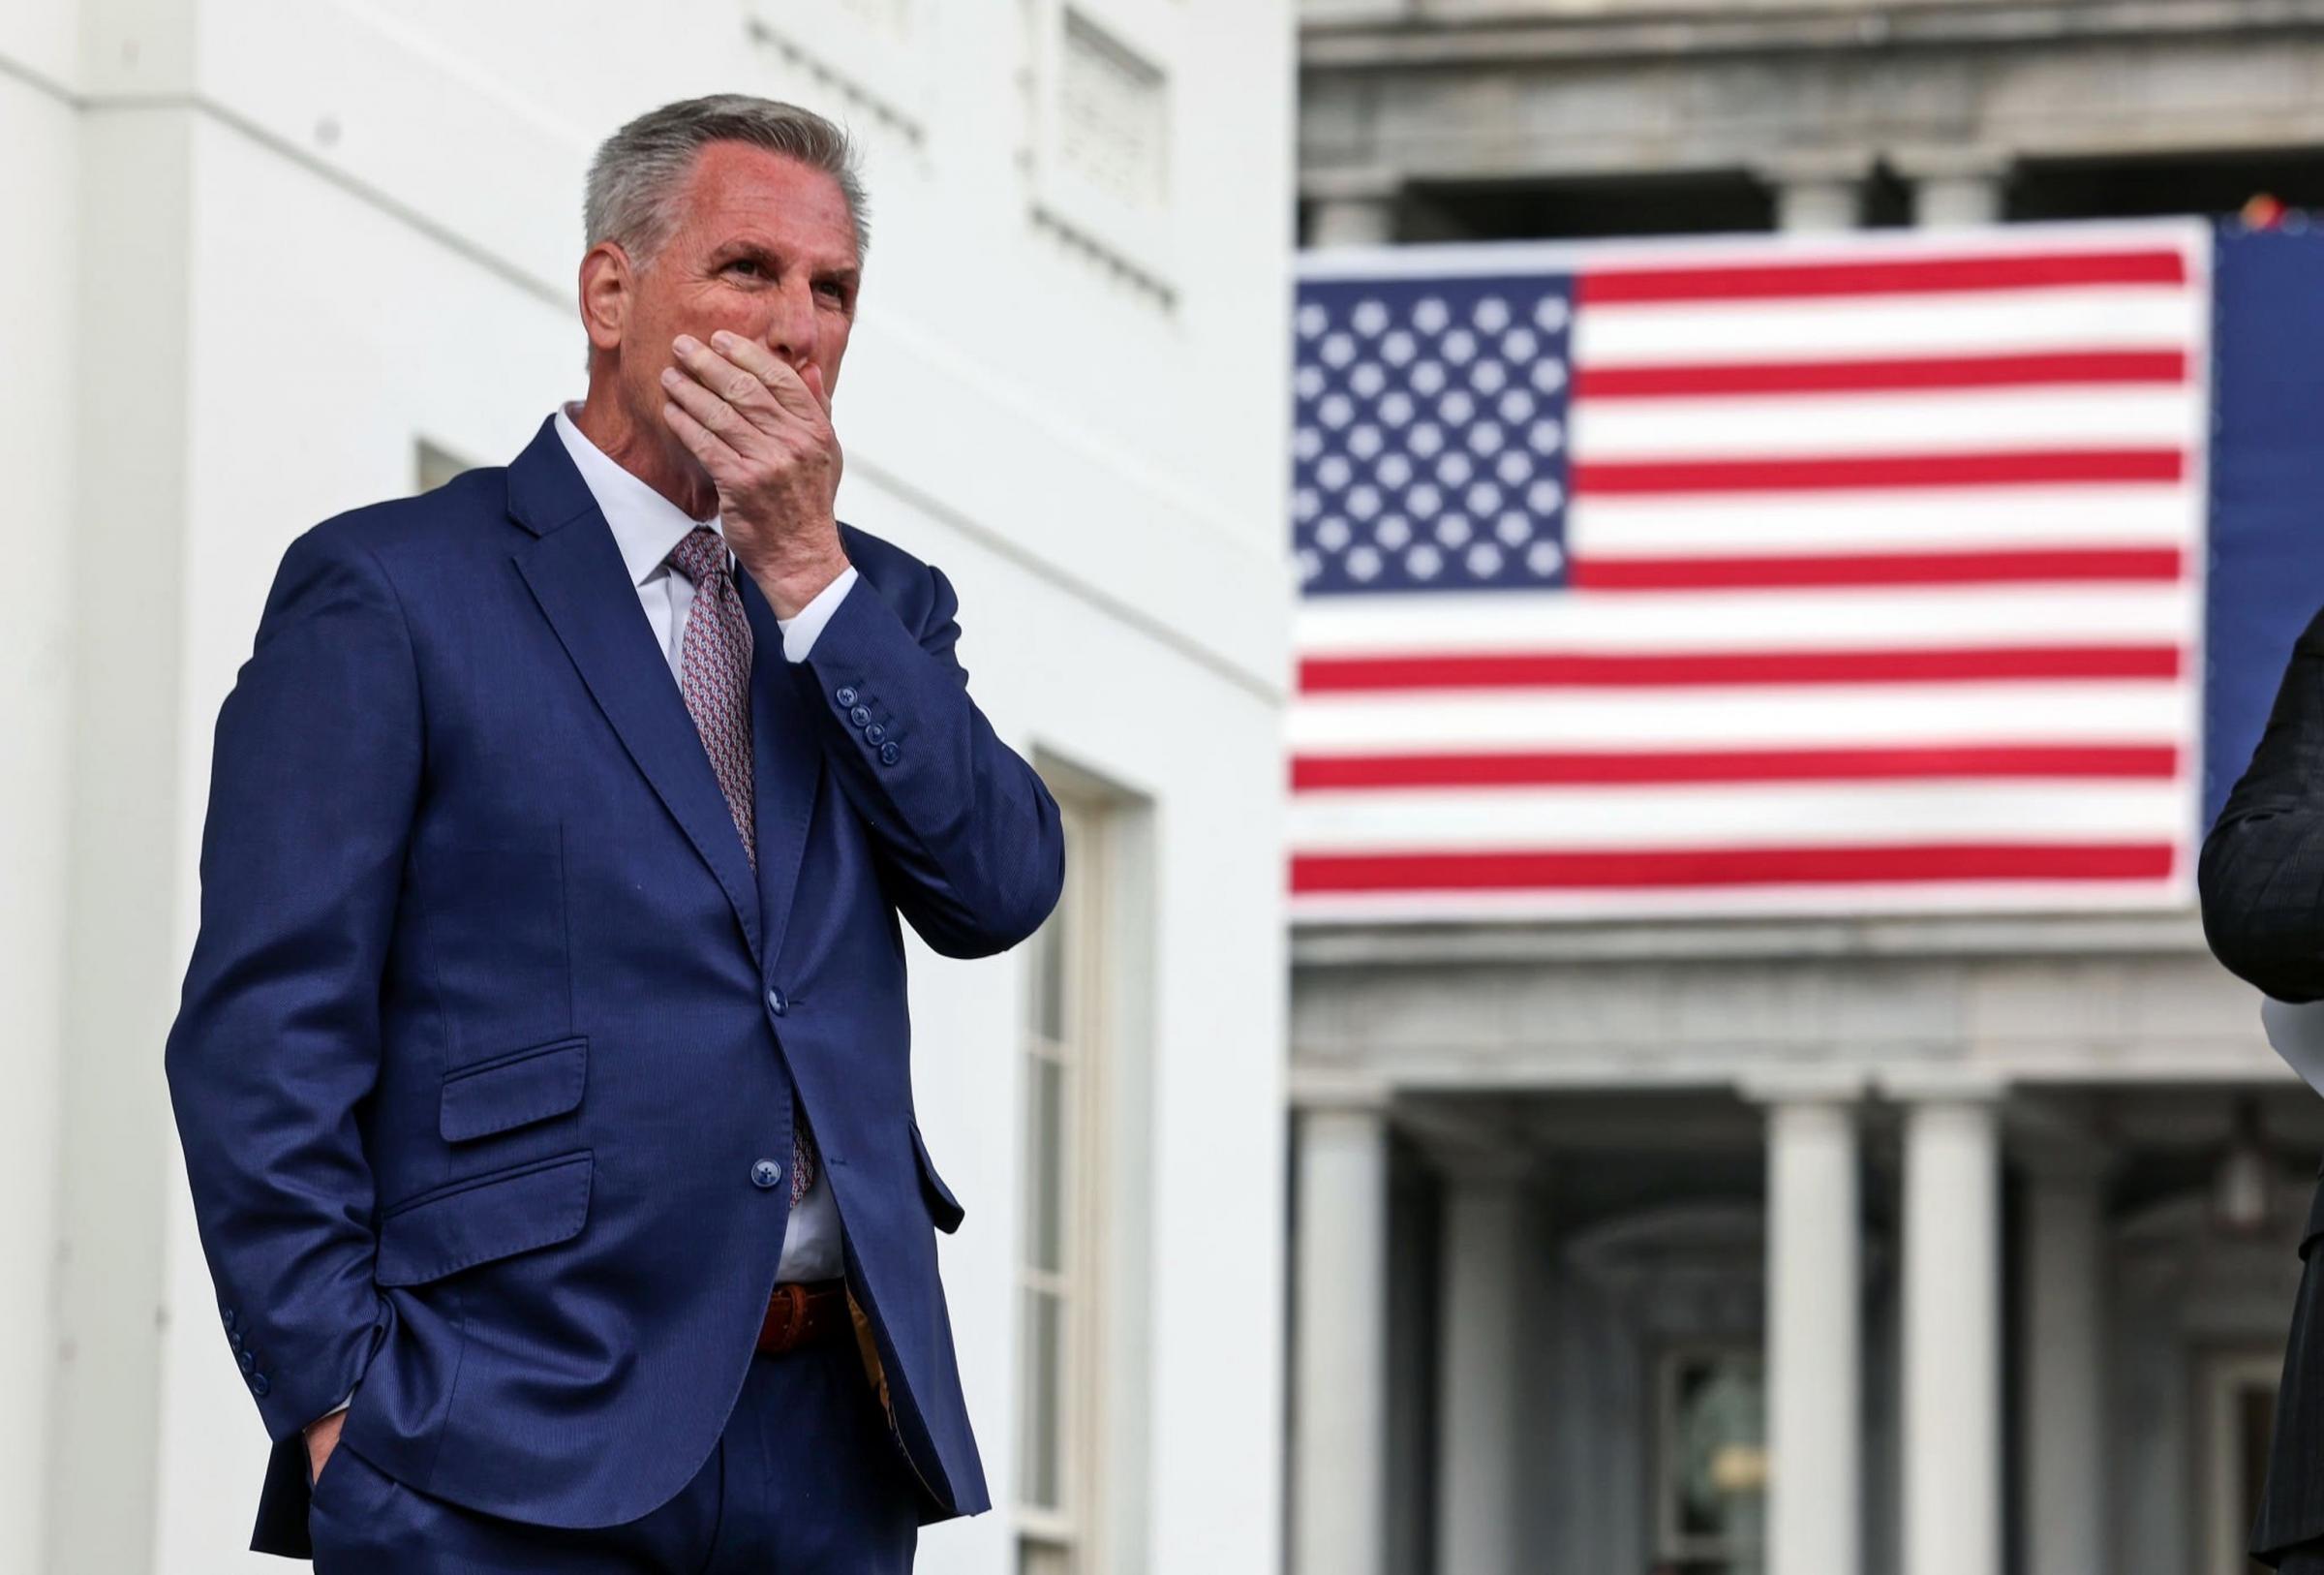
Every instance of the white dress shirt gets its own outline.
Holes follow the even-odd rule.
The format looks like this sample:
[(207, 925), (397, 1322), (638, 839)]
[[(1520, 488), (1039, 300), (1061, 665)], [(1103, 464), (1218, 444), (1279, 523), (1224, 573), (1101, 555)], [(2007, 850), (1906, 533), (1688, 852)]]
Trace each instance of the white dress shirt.
[[(596, 447), (570, 418), (581, 407), (573, 402), (557, 412), (555, 427), (608, 523), (675, 682), (682, 673), (683, 638), (694, 595), (692, 583), (667, 564), (667, 556), (697, 524), (723, 532), (718, 514), (698, 522)], [(842, 1272), (837, 1206), (819, 1171), (789, 1215), (777, 1279), (809, 1281), (838, 1278)], [(787, 661), (802, 662), (858, 575), (850, 564), (794, 618), (777, 618)]]
[(2324, 1003), (2291, 1004), (2262, 996), (2261, 1019), (2271, 1047), (2312, 1088), (2324, 1094)]

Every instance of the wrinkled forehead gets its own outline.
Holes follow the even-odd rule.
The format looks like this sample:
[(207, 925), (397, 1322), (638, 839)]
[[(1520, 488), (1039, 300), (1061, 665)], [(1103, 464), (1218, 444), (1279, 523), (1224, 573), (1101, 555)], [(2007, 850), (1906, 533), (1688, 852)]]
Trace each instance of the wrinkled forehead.
[(836, 177), (783, 155), (742, 143), (717, 142), (697, 154), (680, 194), (676, 228), (699, 246), (714, 247), (745, 240), (779, 246), (818, 267), (854, 267), (858, 262), (853, 218)]

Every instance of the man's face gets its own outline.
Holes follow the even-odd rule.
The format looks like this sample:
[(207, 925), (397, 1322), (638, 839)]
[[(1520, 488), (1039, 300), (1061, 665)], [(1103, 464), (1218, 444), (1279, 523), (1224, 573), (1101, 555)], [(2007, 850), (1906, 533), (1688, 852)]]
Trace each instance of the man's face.
[(663, 369), (675, 364), (670, 343), (683, 332), (706, 344), (721, 328), (757, 342), (805, 376), (815, 367), (826, 400), (835, 388), (853, 320), (860, 271), (853, 223), (837, 180), (801, 163), (745, 144), (720, 142), (700, 153), (684, 191), (676, 230), (643, 270), (634, 272), (619, 330), (619, 377), (624, 402), (642, 429), (662, 434), (668, 446), (677, 447), (657, 414), (666, 400), (658, 381)]

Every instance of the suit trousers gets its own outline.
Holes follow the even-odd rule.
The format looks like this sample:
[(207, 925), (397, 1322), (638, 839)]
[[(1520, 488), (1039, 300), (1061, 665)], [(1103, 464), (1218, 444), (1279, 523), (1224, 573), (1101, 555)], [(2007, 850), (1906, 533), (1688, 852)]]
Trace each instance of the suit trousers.
[(308, 1511), (317, 1575), (506, 1575), (553, 1571), (565, 1575), (902, 1575), (912, 1567), (920, 1520), (920, 1489), (901, 1446), (887, 1426), (852, 1342), (839, 1340), (753, 1358), (740, 1397), (716, 1446), (692, 1478), (670, 1499), (635, 1519), (612, 1527), (578, 1529), (534, 1526), (487, 1514), (412, 1490), (341, 1443), (329, 1456), (314, 1487)]

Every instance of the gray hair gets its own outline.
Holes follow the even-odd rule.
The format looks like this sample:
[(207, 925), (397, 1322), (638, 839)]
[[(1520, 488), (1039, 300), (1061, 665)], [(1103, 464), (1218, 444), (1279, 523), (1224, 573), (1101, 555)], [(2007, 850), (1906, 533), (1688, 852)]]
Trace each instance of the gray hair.
[(859, 261), (868, 249), (867, 201), (859, 175), (857, 150), (845, 131), (825, 117), (794, 105), (743, 94), (720, 94), (669, 104), (630, 120), (598, 146), (586, 178), (585, 248), (609, 240), (623, 247), (639, 269), (648, 266), (677, 228), (679, 200), (697, 154), (710, 143), (735, 141), (784, 156), (831, 176), (840, 187), (853, 225)]

